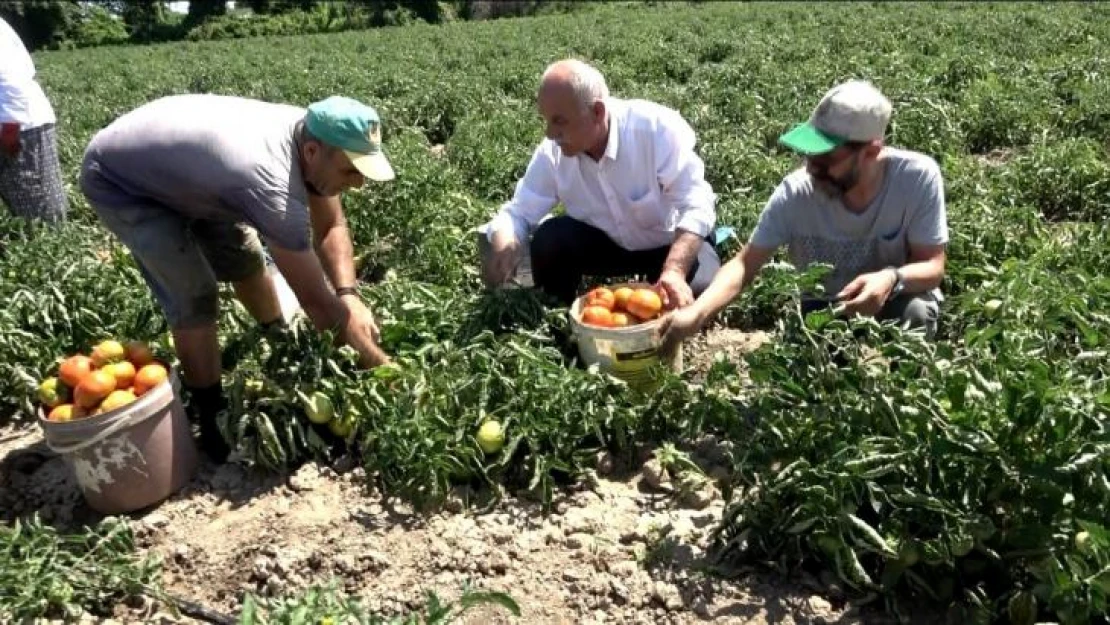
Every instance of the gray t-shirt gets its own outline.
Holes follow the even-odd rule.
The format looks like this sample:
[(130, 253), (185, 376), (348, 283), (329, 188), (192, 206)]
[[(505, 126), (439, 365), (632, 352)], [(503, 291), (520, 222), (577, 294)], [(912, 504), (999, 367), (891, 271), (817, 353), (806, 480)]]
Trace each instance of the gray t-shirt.
[[(839, 200), (830, 198), (817, 189), (803, 167), (794, 171), (781, 182), (765, 206), (749, 241), (754, 246), (774, 249), (786, 244), (790, 261), (796, 268), (803, 269), (812, 263), (825, 263), (835, 266), (825, 283), (826, 295), (830, 299), (849, 282), (861, 274), (879, 270), (889, 265), (900, 266), (908, 262), (908, 244), (939, 245), (949, 242), (942, 175), (936, 161), (924, 154), (887, 147), (882, 154), (885, 171), (882, 188), (863, 213), (856, 214), (846, 209)], [(932, 292), (938, 299), (942, 297), (938, 289)]]
[(304, 108), (222, 95), (194, 94), (163, 97), (120, 117), (94, 137), (87, 150), (104, 177), (130, 195), (149, 200), (192, 218), (246, 223), (254, 227), (269, 244), (298, 252), (310, 248), (310, 225), (306, 191), (294, 146), (294, 128), (306, 113)]

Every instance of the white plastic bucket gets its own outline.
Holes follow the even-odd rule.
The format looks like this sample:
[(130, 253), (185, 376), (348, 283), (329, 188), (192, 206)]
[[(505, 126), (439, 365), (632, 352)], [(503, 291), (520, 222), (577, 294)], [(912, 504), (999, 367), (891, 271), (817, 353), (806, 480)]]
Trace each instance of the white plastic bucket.
[[(677, 371), (682, 368), (682, 349), (680, 344), (671, 354), (661, 354), (659, 350), (661, 337), (659, 333), (660, 320), (657, 319), (632, 326), (607, 328), (584, 324), (580, 319), (585, 297), (584, 294), (574, 301), (569, 312), (574, 341), (578, 344), (579, 355), (587, 366), (596, 364), (602, 370), (627, 382), (631, 387), (649, 391), (654, 385), (653, 368), (660, 364)], [(651, 288), (650, 284), (638, 283), (607, 285), (612, 291), (624, 286), (632, 288)]]
[(171, 369), (169, 378), (127, 405), (101, 414), (66, 422), (50, 422), (41, 411), (39, 421), (49, 448), (63, 457), (73, 473), (85, 499), (91, 508), (106, 515), (132, 512), (160, 502), (184, 486), (191, 478), (197, 466), (198, 459), (188, 420), (179, 397), (180, 382), (175, 370)]

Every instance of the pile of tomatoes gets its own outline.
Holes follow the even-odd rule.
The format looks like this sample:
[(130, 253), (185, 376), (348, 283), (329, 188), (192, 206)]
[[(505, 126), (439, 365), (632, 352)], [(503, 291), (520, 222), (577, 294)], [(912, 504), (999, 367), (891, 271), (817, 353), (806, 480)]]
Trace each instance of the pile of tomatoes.
[(598, 286), (589, 291), (582, 299), (581, 320), (583, 324), (600, 327), (628, 327), (651, 321), (659, 317), (663, 307), (662, 299), (656, 290), (644, 287), (620, 286), (614, 289), (604, 286)]
[(65, 422), (100, 414), (125, 406), (168, 379), (168, 368), (156, 360), (146, 343), (135, 341), (124, 344), (116, 340), (105, 340), (95, 346), (90, 355), (74, 354), (64, 359), (58, 367), (57, 376), (45, 379), (39, 386), (38, 397), (50, 421)]

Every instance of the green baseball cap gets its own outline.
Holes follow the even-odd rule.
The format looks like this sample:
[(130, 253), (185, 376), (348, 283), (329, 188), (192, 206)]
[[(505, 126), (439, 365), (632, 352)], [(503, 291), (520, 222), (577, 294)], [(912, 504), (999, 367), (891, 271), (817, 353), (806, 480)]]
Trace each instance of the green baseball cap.
[(381, 120), (375, 109), (356, 100), (341, 96), (333, 96), (309, 105), (305, 119), (305, 127), (313, 135), (325, 143), (343, 150), (350, 159), (355, 168), (369, 179), (382, 182), (392, 180), (395, 174), (382, 149), (381, 138)]
[(807, 155), (817, 155), (827, 153), (844, 144), (847, 140), (821, 131), (809, 121), (797, 125), (780, 137), (779, 141), (794, 151)]
[(797, 125), (779, 138), (780, 143), (795, 151), (808, 156), (825, 154), (850, 141), (865, 142), (883, 139), (892, 111), (891, 103), (876, 87), (867, 81), (851, 80), (833, 87), (823, 97), (806, 122)]

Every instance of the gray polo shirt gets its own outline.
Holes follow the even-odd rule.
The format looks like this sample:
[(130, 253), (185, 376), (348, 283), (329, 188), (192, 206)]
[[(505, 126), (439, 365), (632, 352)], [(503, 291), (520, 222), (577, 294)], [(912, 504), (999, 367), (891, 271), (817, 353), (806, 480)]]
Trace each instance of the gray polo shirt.
[[(834, 270), (825, 282), (826, 296), (831, 298), (849, 282), (861, 274), (878, 270), (891, 265), (900, 266), (908, 262), (908, 244), (937, 245), (949, 242), (942, 176), (938, 164), (925, 154), (887, 147), (882, 156), (885, 172), (881, 189), (864, 211), (858, 214), (848, 211), (839, 200), (830, 198), (817, 189), (803, 167), (794, 171), (781, 182), (765, 206), (749, 241), (754, 246), (774, 249), (786, 244), (791, 263), (800, 270), (815, 262), (833, 264)], [(940, 300), (941, 293), (936, 289), (932, 293)]]
[(170, 96), (155, 100), (118, 118), (95, 136), (85, 152), (105, 178), (134, 199), (149, 201), (188, 217), (250, 224), (270, 245), (297, 251), (307, 250), (311, 243), (307, 193), (294, 146), (294, 127), (305, 114), (304, 108), (220, 95), (194, 94)]

